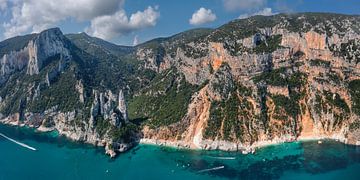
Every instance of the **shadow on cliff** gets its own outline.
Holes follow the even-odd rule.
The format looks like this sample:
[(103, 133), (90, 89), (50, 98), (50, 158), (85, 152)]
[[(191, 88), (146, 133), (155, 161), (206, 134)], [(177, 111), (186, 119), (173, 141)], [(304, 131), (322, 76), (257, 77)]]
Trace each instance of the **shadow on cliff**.
[(131, 122), (139, 126), (143, 124), (146, 120), (148, 120), (147, 116), (146, 118), (136, 118), (131, 120)]

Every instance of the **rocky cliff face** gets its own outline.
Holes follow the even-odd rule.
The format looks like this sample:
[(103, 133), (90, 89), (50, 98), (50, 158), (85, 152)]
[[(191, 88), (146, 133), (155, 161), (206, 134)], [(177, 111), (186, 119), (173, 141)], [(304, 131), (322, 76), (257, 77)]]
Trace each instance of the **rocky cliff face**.
[(86, 61), (91, 61), (84, 58), (84, 50), (79, 54), (80, 49), (64, 36), (58, 27), (44, 31), (30, 39), (25, 47), (19, 50), (15, 50), (4, 54), (1, 60), (1, 100), (0, 105), (1, 115), (1, 122), (16, 125), (25, 125), (37, 128), (41, 131), (57, 130), (62, 135), (64, 135), (71, 139), (102, 146), (106, 146), (107, 153), (114, 157), (116, 151), (124, 151), (131, 147), (133, 130), (130, 130), (127, 115), (127, 110), (123, 90), (119, 87), (109, 87), (102, 85), (102, 87), (89, 83), (94, 79), (86, 76), (85, 67), (92, 66), (92, 64), (86, 64)]
[(35, 74), (39, 74), (39, 72), (43, 66), (47, 63), (46, 61), (48, 58), (56, 55), (60, 55), (62, 61), (64, 59), (66, 60), (71, 58), (69, 50), (67, 49), (65, 44), (64, 43), (64, 37), (61, 31), (57, 28), (53, 28), (55, 29), (50, 29), (41, 33), (37, 37), (30, 41), (27, 48), (28, 48), (29, 57), (27, 69), (27, 74), (31, 75)]
[[(328, 138), (336, 139), (353, 144), (360, 144), (360, 139), (358, 135), (359, 113), (356, 107), (358, 103), (358, 95), (350, 84), (358, 84), (360, 76), (359, 72), (360, 62), (358, 45), (360, 38), (358, 28), (360, 24), (359, 16), (351, 16), (320, 14), (315, 14), (279, 15), (267, 18), (259, 16), (243, 20), (234, 21), (215, 30), (206, 36), (201, 37), (178, 48), (175, 55), (165, 54), (158, 67), (163, 70), (167, 67), (175, 67), (182, 72), (189, 83), (201, 86), (201, 90), (194, 94), (189, 102), (186, 115), (170, 127), (145, 128), (143, 132), (148, 141), (180, 146), (208, 149), (243, 150), (275, 142), (292, 141), (297, 139)], [(150, 50), (140, 49), (138, 53), (139, 59), (156, 56), (149, 54)], [(153, 62), (151, 58), (145, 59), (146, 63)], [(157, 66), (153, 64), (146, 67)], [(165, 49), (169, 46), (164, 44)]]
[(350, 144), (360, 144), (360, 17), (335, 14), (314, 13), (290, 14), (281, 14), (269, 17), (257, 16), (241, 20), (235, 20), (216, 29), (195, 29), (166, 38), (156, 39), (134, 47), (117, 46), (83, 34), (74, 34), (65, 36), (56, 28), (41, 33), (28, 40), (27, 45), (5, 53), (1, 60), (0, 85), (0, 100), (1, 122), (34, 126), (44, 130), (55, 129), (72, 139), (105, 146), (108, 153), (114, 155), (114, 151), (124, 151), (141, 138), (141, 142), (147, 142), (192, 148), (248, 151), (270, 143), (318, 138), (328, 138), (337, 139)]

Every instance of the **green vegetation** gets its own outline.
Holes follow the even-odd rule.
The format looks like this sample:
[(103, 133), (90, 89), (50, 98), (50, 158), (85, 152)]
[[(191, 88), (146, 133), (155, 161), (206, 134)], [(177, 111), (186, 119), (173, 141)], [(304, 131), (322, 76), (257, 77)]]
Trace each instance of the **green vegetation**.
[(360, 115), (360, 80), (353, 80), (351, 81), (350, 81), (348, 86), (349, 92), (351, 96), (352, 104), (352, 109), (355, 114)]
[(102, 137), (106, 134), (108, 133), (108, 134), (112, 139), (112, 141), (117, 142), (125, 141), (123, 142), (128, 143), (132, 142), (133, 135), (139, 131), (139, 127), (134, 124), (130, 122), (125, 124), (126, 123), (122, 122), (122, 126), (118, 128), (119, 127), (116, 127), (111, 124), (109, 119), (105, 119), (100, 115), (99, 115), (95, 117), (96, 123), (96, 124), (95, 128), (97, 133)]
[(33, 39), (36, 35), (37, 34), (28, 34), (30, 35), (18, 36), (9, 39), (3, 40), (5, 41), (0, 42), (0, 58), (2, 58), (4, 54), (7, 54), (11, 52), (12, 51), (18, 51), (22, 49), (26, 46), (28, 45), (29, 41)]
[[(245, 99), (251, 95), (251, 90), (237, 83), (236, 88), (233, 89), (229, 98), (225, 100), (219, 102), (217, 101), (213, 101), (210, 108), (210, 117), (206, 128), (204, 132), (204, 138), (211, 139), (217, 138), (232, 141), (236, 140), (243, 141), (243, 137), (245, 133), (244, 126), (245, 128), (245, 123), (254, 118), (253, 116), (253, 108), (250, 102)], [(222, 125), (223, 123), (223, 128), (221, 132), (220, 130)]]
[(219, 102), (213, 101), (210, 108), (210, 116), (208, 121), (207, 126), (204, 132), (204, 138), (209, 139), (213, 139), (219, 136), (220, 134), (219, 130), (224, 117), (223, 116), (222, 110)]
[(359, 48), (360, 50), (360, 43), (355, 40), (350, 40), (346, 43), (341, 43), (340, 45), (340, 49), (335, 49), (334, 47), (335, 45), (330, 46), (329, 49), (334, 52), (332, 53), (336, 56), (339, 56), (345, 58), (348, 62), (353, 63), (360, 63), (360, 53)]
[(256, 83), (258, 83), (262, 81), (267, 83), (268, 85), (279, 86), (283, 86), (300, 87), (300, 86), (305, 84), (306, 80), (305, 77), (307, 76), (303, 73), (299, 72), (295, 72), (289, 75), (288, 76), (287, 69), (287, 68), (282, 67), (284, 68), (275, 69), (271, 71), (267, 72), (265, 72), (259, 75), (254, 77), (253, 80)]
[[(242, 44), (237, 42), (237, 40), (242, 39), (253, 36), (257, 33), (260, 33), (259, 29), (261, 28), (270, 27), (274, 26), (278, 20), (272, 17), (258, 16), (254, 16), (248, 19), (235, 20), (228, 23), (222, 26), (213, 32), (207, 37), (207, 41), (214, 42), (219, 42), (224, 43), (224, 48), (228, 50), (232, 56), (235, 56), (246, 50), (247, 50)], [(277, 48), (278, 37), (274, 36), (269, 38), (270, 43), (268, 44), (271, 46), (264, 48), (261, 46), (254, 51), (258, 51), (256, 52), (265, 51), (270, 52)]]
[[(31, 112), (37, 112), (41, 113), (47, 109), (56, 106), (63, 112), (73, 111), (75, 107), (78, 107), (78, 95), (75, 89), (76, 77), (76, 73), (74, 70), (74, 63), (70, 69), (70, 67), (66, 69), (64, 73), (56, 75), (56, 77), (52, 79), (50, 88), (45, 82), (46, 73), (57, 68), (58, 63), (56, 57), (52, 57), (46, 60), (46, 66), (41, 70), (40, 74), (30, 76), (25, 74), (26, 69), (23, 69), (22, 72), (15, 73), (9, 77), (9, 81), (5, 85), (0, 91), (0, 96), (6, 100), (5, 106), (1, 108), (1, 112), (6, 115), (24, 111), (25, 109)], [(39, 90), (37, 98), (26, 100), (30, 92), (34, 95), (36, 90)]]
[(310, 60), (310, 65), (313, 66), (319, 66), (327, 68), (329, 68), (331, 63), (328, 61), (317, 59), (312, 59), (314, 60)]
[(19, 112), (21, 111), (20, 106), (20, 102), (25, 99), (25, 94), (24, 91), (26, 90), (21, 87), (24, 87), (20, 85), (21, 88), (17, 88), (19, 85), (16, 80), (22, 76), (23, 75), (19, 73), (17, 74), (13, 74), (13, 75), (9, 77), (8, 83), (6, 83), (4, 87), (2, 87), (0, 91), (0, 95), (2, 98), (4, 102), (4, 106), (1, 107), (1, 112), (2, 114), (7, 116), (14, 113)]
[(347, 104), (344, 99), (342, 99), (338, 93), (334, 93), (334, 94), (328, 91), (324, 91), (325, 99), (326, 97), (327, 102), (334, 106), (339, 108), (347, 113), (350, 113), (350, 110)]
[(349, 127), (350, 130), (355, 130), (360, 129), (360, 121), (356, 121), (352, 123), (351, 123)]
[(320, 95), (320, 94), (318, 91), (315, 95), (315, 102), (314, 106), (315, 108), (315, 112), (319, 115), (321, 115), (322, 109), (323, 111), (324, 103), (325, 103)]
[(235, 56), (239, 55), (244, 52), (247, 51), (247, 48), (242, 45), (243, 44), (236, 42), (238, 41), (225, 41), (223, 45), (224, 49), (225, 49), (231, 54), (229, 55)]
[(113, 126), (110, 129), (109, 134), (113, 141), (115, 142), (119, 142), (123, 141), (126, 143), (131, 143), (134, 136), (134, 134), (138, 132), (139, 131), (139, 127), (134, 124), (130, 122), (131, 123), (124, 124), (119, 128), (117, 128)]
[(265, 72), (259, 75), (254, 77), (253, 80), (255, 83), (259, 83), (259, 82), (263, 81), (270, 85), (279, 86), (283, 86), (287, 85), (285, 76), (286, 70), (286, 68), (278, 68), (280, 69), (275, 69), (269, 72)]
[[(88, 41), (81, 39), (81, 35), (75, 36), (70, 39), (75, 42), (76, 46), (69, 44), (72, 54), (73, 61), (77, 64), (77, 76), (82, 79), (87, 93), (91, 93), (91, 89), (104, 90), (110, 90), (113, 92), (118, 92), (120, 88), (128, 86), (130, 90), (128, 95), (132, 95), (134, 91), (142, 88), (148, 85), (148, 84), (155, 76), (155, 72), (151, 70), (144, 70), (144, 61), (138, 61), (132, 53), (133, 49), (129, 47), (119, 46), (111, 44), (107, 44), (106, 47), (96, 46), (91, 43), (87, 43)], [(98, 40), (91, 39), (90, 42), (103, 44)], [(117, 53), (109, 53), (116, 50), (120, 51)], [(157, 60), (161, 60), (160, 56)]]
[[(224, 47), (234, 56), (238, 54), (243, 51), (242, 45), (236, 42), (236, 40), (245, 38), (253, 36), (257, 33), (261, 33), (260, 30), (266, 28), (275, 26), (277, 24), (283, 24), (287, 27), (284, 27), (291, 32), (307, 32), (313, 29), (317, 32), (322, 34), (325, 33), (329, 36), (333, 35), (332, 34), (332, 27), (334, 27), (341, 32), (345, 32), (346, 30), (342, 25), (345, 19), (350, 19), (351, 16), (337, 14), (327, 13), (297, 13), (293, 14), (280, 14), (272, 16), (254, 16), (244, 19), (240, 19), (232, 21), (222, 26), (211, 33), (208, 37), (208, 41), (215, 42), (221, 42), (225, 43)], [(278, 37), (268, 41), (269, 46), (260, 46), (254, 50), (256, 52), (271, 52), (278, 48)], [(321, 22), (325, 27), (325, 30), (318, 26)], [(351, 28), (358, 31), (355, 25)], [(328, 21), (332, 23), (322, 23)], [(286, 24), (283, 22), (288, 22)]]
[(335, 72), (330, 72), (332, 73), (327, 73), (327, 75), (330, 81), (331, 81), (335, 84), (341, 84), (342, 80), (340, 76)]
[(209, 39), (210, 41), (215, 42), (224, 42), (229, 40), (233, 40), (246, 38), (256, 34), (257, 33), (259, 33), (259, 28), (271, 27), (273, 26), (277, 23), (278, 19), (273, 17), (259, 16), (254, 16), (248, 19), (241, 19), (232, 21), (222, 26), (212, 33), (210, 34)]
[[(197, 87), (192, 85), (185, 81), (183, 76), (180, 81), (178, 78), (183, 75), (176, 73), (173, 69), (158, 75), (151, 83), (152, 85), (144, 90), (139, 96), (136, 96), (131, 99), (129, 103), (129, 117), (132, 119), (137, 119), (142, 118), (151, 119), (147, 122), (153, 127), (157, 127), (164, 126), (180, 121), (185, 114), (192, 95), (197, 89)], [(144, 92), (152, 92), (147, 94)]]
[(205, 57), (208, 53), (208, 49), (206, 48), (204, 49), (200, 48), (196, 48), (188, 45), (185, 45), (181, 46), (185, 53), (185, 56), (190, 57), (194, 59), (199, 59), (197, 58)]
[[(287, 15), (285, 15), (289, 23), (287, 27), (288, 30), (294, 32), (305, 32), (309, 31), (314, 28), (314, 32), (315, 31), (319, 33), (325, 33), (329, 36), (333, 35), (332, 34), (331, 28), (334, 26), (338, 31), (344, 32), (347, 30), (343, 27), (342, 23), (345, 19), (350, 17), (351, 16), (338, 14), (330, 13), (329, 13), (307, 12), (309, 13), (299, 13)], [(333, 24), (328, 23), (324, 23), (325, 29), (315, 26), (318, 24), (325, 22), (325, 21), (329, 21)], [(299, 18), (299, 17), (303, 17), (304, 18)]]
[(85, 33), (77, 33), (75, 34), (66, 34), (65, 36), (73, 43), (78, 47), (95, 56), (96, 56), (99, 51), (99, 50), (105, 52), (110, 52), (114, 55), (121, 57), (133, 52), (134, 48), (133, 47), (117, 45), (103, 40), (98, 38), (89, 36)]
[(299, 50), (300, 51), (296, 51), (293, 56), (298, 59), (299, 58), (305, 55), (305, 53)]
[(236, 133), (235, 134), (236, 139), (240, 139), (242, 134), (241, 124), (239, 116), (240, 106), (241, 105), (236, 93), (233, 93), (227, 101), (223, 106), (224, 106), (223, 112), (225, 116), (225, 119), (223, 129), (223, 138), (226, 140), (235, 140), (231, 137), (232, 133)]
[[(339, 124), (341, 123), (348, 118), (350, 111), (350, 109), (345, 100), (341, 98), (339, 94), (335, 93), (332, 93), (328, 91), (324, 91), (322, 95), (320, 91), (315, 94), (315, 111), (320, 117), (322, 113), (328, 114), (326, 113), (333, 113), (335, 121), (333, 125), (335, 127)], [(334, 111), (335, 107), (338, 111)]]
[(266, 97), (267, 93), (267, 91), (266, 86), (258, 86), (258, 89), (257, 96), (260, 97), (260, 109), (261, 107), (260, 115), (258, 117), (259, 121), (261, 121), (264, 126), (265, 130), (267, 129), (268, 119), (269, 121), (268, 114), (268, 108), (266, 103), (267, 99)]
[(77, 81), (76, 77), (76, 73), (73, 66), (68, 68), (65, 72), (60, 74), (54, 79), (49, 87), (45, 84), (40, 84), (41, 88), (40, 96), (29, 105), (29, 110), (32, 112), (38, 112), (40, 113), (52, 107), (57, 106), (62, 112), (66, 112), (73, 111), (77, 106), (79, 109), (79, 95), (75, 89), (75, 86)]
[(237, 89), (240, 95), (243, 96), (251, 96), (252, 92), (253, 91), (249, 88), (244, 86), (239, 83), (236, 83), (237, 87)]
[[(287, 87), (289, 91), (289, 97), (282, 95), (270, 95), (275, 105), (275, 113), (273, 116), (273, 118), (286, 121), (289, 125), (290, 122), (288, 117), (292, 117), (295, 121), (297, 119), (299, 114), (301, 114), (301, 108), (299, 104), (299, 101), (304, 98), (305, 94), (303, 87), (306, 83), (306, 79), (307, 75), (301, 72), (295, 71), (294, 73), (291, 68), (287, 67), (283, 67), (281, 68), (275, 69), (261, 74), (252, 78), (255, 83), (265, 83), (268, 85), (276, 86)], [(266, 125), (268, 121), (266, 99), (265, 97), (267, 93), (265, 86), (261, 88), (259, 88), (259, 96), (263, 97), (261, 101), (262, 110), (260, 116), (260, 120)]]
[(175, 57), (177, 49), (180, 48), (184, 50), (187, 57), (200, 58), (206, 56), (208, 51), (207, 49), (195, 48), (188, 45), (186, 44), (193, 42), (195, 42), (195, 44), (201, 44), (199, 43), (205, 44), (208, 42), (204, 41), (204, 37), (205, 37), (210, 34), (213, 30), (212, 29), (204, 28), (196, 28), (198, 29), (194, 29), (180, 33), (170, 37), (164, 38), (158, 38), (151, 40), (137, 46), (140, 48), (152, 49), (157, 55), (158, 49), (162, 48), (161, 49), (172, 57)]
[(281, 115), (281, 109), (284, 109), (287, 114), (295, 119), (297, 118), (297, 117), (301, 112), (300, 107), (298, 101), (299, 100), (293, 97), (293, 96), (289, 98), (283, 95), (272, 95), (271, 97), (275, 105), (275, 113)]
[[(125, 89), (126, 98), (128, 102), (129, 118), (135, 122), (148, 119), (145, 123), (154, 128), (170, 125), (178, 122), (184, 117), (193, 94), (206, 85), (208, 81), (199, 86), (189, 84), (182, 75), (174, 69), (161, 73), (144, 68), (147, 62), (136, 60), (136, 48), (147, 48), (152, 50), (155, 60), (154, 66), (159, 66), (166, 54), (174, 57), (179, 47), (184, 51), (186, 56), (194, 58), (201, 58), (208, 54), (208, 42), (219, 42), (224, 44), (224, 48), (234, 57), (245, 51), (252, 53), (270, 53), (281, 47), (282, 35), (268, 35), (267, 29), (279, 24), (291, 32), (306, 32), (311, 29), (331, 36), (333, 26), (340, 31), (345, 32), (342, 22), (350, 16), (321, 13), (298, 13), (294, 14), (279, 14), (271, 17), (255, 16), (245, 19), (233, 21), (217, 29), (196, 29), (188, 31), (166, 38), (160, 38), (149, 41), (135, 47), (118, 46), (83, 34), (75, 34), (66, 36), (71, 40), (63, 39), (66, 46), (71, 51), (72, 60), (68, 61), (64, 70), (53, 78), (49, 87), (45, 82), (45, 74), (57, 68), (60, 57), (59, 55), (46, 59), (39, 75), (26, 75), (26, 69), (16, 71), (4, 79), (8, 80), (1, 85), (0, 92), (3, 102), (0, 111), (5, 116), (18, 112), (22, 115), (27, 112), (43, 113), (46, 109), (56, 106), (60, 112), (76, 111), (75, 120), (68, 123), (84, 128), (89, 115), (93, 97), (92, 90), (106, 91), (110, 90), (114, 93), (118, 93), (120, 89)], [(267, 100), (270, 95), (275, 105), (275, 111), (274, 118), (288, 122), (290, 118), (295, 119), (306, 106), (298, 102), (305, 97), (304, 87), (307, 75), (296, 71), (302, 62), (296, 61), (305, 54), (298, 50), (290, 60), (282, 64), (293, 63), (292, 67), (285, 67), (268, 71), (257, 76), (252, 79), (258, 86), (258, 94), (253, 94), (253, 90), (240, 84), (227, 83), (220, 81), (213, 86), (216, 91), (225, 92), (227, 98), (219, 102), (215, 101), (211, 103), (210, 112), (210, 118), (204, 133), (205, 138), (213, 138), (243, 141), (252, 122), (269, 127)], [(349, 81), (348, 87), (352, 102), (351, 110), (345, 100), (341, 98), (339, 94), (325, 91), (315, 95), (315, 110), (317, 114), (332, 112), (338, 124), (352, 111), (360, 116), (360, 80)], [(96, 131), (102, 136), (109, 134), (114, 141), (123, 141), (130, 142), (133, 136), (139, 129), (134, 123), (125, 124), (120, 128), (113, 127), (109, 120), (97, 115)], [(334, 54), (345, 58), (352, 63), (360, 63), (359, 44), (358, 40), (352, 40), (347, 43), (341, 44), (339, 50), (330, 47)], [(9, 52), (23, 49), (35, 35), (29, 35), (11, 38), (0, 43), (0, 57)], [(343, 85), (341, 77), (335, 72), (326, 73), (319, 81)], [(289, 96), (267, 94), (266, 85), (287, 87)], [(263, 32), (253, 49), (244, 47), (240, 39), (253, 37)], [(84, 86), (85, 104), (79, 103), (79, 95), (75, 89), (77, 80), (81, 80)], [(310, 60), (310, 66), (332, 67), (330, 62), (318, 59)], [(257, 97), (260, 104), (261, 112), (255, 112), (251, 103), (248, 99), (251, 96)], [(52, 126), (54, 122), (47, 118), (44, 125)], [(350, 124), (350, 128), (359, 128), (360, 122)], [(213, 68), (209, 64), (209, 72), (216, 75)], [(38, 96), (34, 97), (36, 88), (40, 89)], [(318, 23), (324, 24), (324, 29), (319, 29)], [(351, 25), (352, 30), (359, 31), (356, 27)]]
[(112, 125), (111, 125), (109, 120), (105, 120), (101, 115), (99, 115), (95, 117), (96, 124), (95, 128), (97, 132), (100, 136), (101, 137), (103, 137), (108, 130), (109, 130)]
[(273, 52), (280, 47), (281, 42), (282, 38), (282, 35), (273, 35), (275, 36), (266, 37), (266, 40), (264, 41), (260, 41), (260, 43), (256, 45), (256, 46), (253, 50), (254, 52), (259, 53), (269, 53)]

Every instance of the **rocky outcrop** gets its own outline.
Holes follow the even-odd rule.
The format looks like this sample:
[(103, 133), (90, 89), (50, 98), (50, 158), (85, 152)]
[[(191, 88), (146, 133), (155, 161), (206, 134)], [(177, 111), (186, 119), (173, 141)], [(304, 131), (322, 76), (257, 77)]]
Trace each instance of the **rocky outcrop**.
[[(182, 33), (171, 37), (153, 40), (135, 47), (136, 51), (114, 53), (119, 47), (87, 36), (74, 34), (64, 37), (58, 29), (52, 29), (36, 35), (26, 46), (13, 51), (7, 51), (0, 61), (0, 100), (1, 122), (17, 125), (26, 125), (45, 130), (56, 129), (62, 134), (72, 139), (106, 147), (106, 152), (111, 156), (130, 148), (139, 136), (137, 128), (142, 128), (141, 142), (189, 148), (204, 149), (238, 150), (249, 152), (264, 145), (312, 138), (330, 138), (353, 144), (360, 144), (359, 100), (360, 76), (360, 20), (358, 16), (329, 15), (305, 13), (288, 15), (280, 14), (269, 17), (260, 17), (233, 21), (214, 30), (199, 30)], [(143, 126), (135, 126), (142, 122)], [(65, 37), (72, 37), (71, 41)]]
[(221, 99), (227, 99), (231, 90), (235, 87), (234, 82), (231, 72), (231, 70), (228, 64), (221, 64), (223, 65), (219, 67), (209, 82), (209, 87), (208, 85), (209, 90), (208, 93), (211, 98), (214, 99), (220, 100)]
[(136, 54), (139, 60), (144, 61), (145, 68), (153, 70), (158, 72), (162, 70), (162, 69), (160, 66), (164, 58), (165, 54), (164, 49), (161, 47), (156, 48), (158, 49), (143, 49), (141, 48), (137, 50)]
[(92, 104), (90, 114), (91, 114), (90, 119), (90, 123), (94, 129), (96, 123), (96, 119), (99, 115), (100, 116), (105, 120), (109, 120), (114, 126), (119, 127), (121, 126), (121, 120), (125, 121), (123, 122), (128, 122), (127, 112), (127, 108), (123, 92), (121, 89), (118, 95), (114, 94), (110, 91), (104, 92), (100, 92), (94, 89), (93, 94), (94, 100)]
[[(304, 32), (300, 29), (295, 32), (288, 27), (290, 22), (285, 19), (271, 27), (257, 28), (257, 33), (236, 40), (237, 47), (228, 48), (230, 42), (205, 42), (208, 53), (201, 57), (193, 56), (179, 47), (175, 56), (166, 56), (161, 63), (170, 63), (183, 73), (188, 83), (200, 85), (206, 83), (205, 88), (194, 94), (184, 117), (174, 124), (153, 129), (146, 127), (143, 132), (145, 138), (144, 142), (190, 148), (236, 150), (247, 150), (267, 144), (305, 139), (330, 138), (339, 140), (346, 143), (359, 144), (358, 131), (349, 129), (349, 124), (358, 121), (359, 117), (352, 109), (354, 98), (350, 96), (347, 84), (351, 81), (360, 79), (358, 54), (359, 46), (355, 44), (360, 40), (359, 34), (354, 31), (354, 27), (359, 25), (358, 21), (352, 26), (345, 22), (348, 31), (344, 31), (334, 26), (327, 29), (321, 23), (311, 28), (304, 25)], [(211, 112), (210, 103), (219, 102), (218, 106), (226, 105), (234, 95), (234, 88), (240, 104), (231, 104), (236, 107), (233, 113), (238, 113), (236, 117), (227, 120), (227, 115), (218, 115), (221, 119), (217, 125), (217, 137), (207, 138), (204, 135), (211, 117), (216, 115)], [(232, 122), (231, 126), (240, 126), (237, 131), (241, 131), (239, 136), (236, 131), (230, 132), (230, 139), (224, 139), (224, 126), (229, 126), (228, 121)], [(204, 47), (201, 40), (187, 44), (192, 47), (200, 49)], [(279, 42), (273, 42), (274, 36), (280, 37)], [(278, 47), (270, 51), (265, 48)], [(326, 22), (331, 25), (334, 21)], [(238, 52), (233, 53), (237, 48)]]
[(126, 121), (124, 122), (128, 122), (128, 116), (127, 107), (124, 95), (123, 90), (120, 90), (118, 97), (118, 108), (119, 110), (122, 115), (122, 118)]
[(9, 53), (4, 55), (0, 60), (0, 84), (8, 80), (9, 76), (15, 72), (19, 72), (26, 67), (28, 75), (38, 74), (43, 65), (48, 64), (50, 59), (48, 58), (53, 58), (58, 57), (59, 61), (58, 69), (55, 69), (48, 73), (46, 79), (47, 84), (49, 85), (52, 78), (56, 77), (57, 73), (61, 72), (64, 67), (64, 62), (71, 58), (70, 52), (67, 48), (66, 42), (65, 38), (59, 28), (54, 28), (43, 32), (38, 35), (33, 39), (29, 41), (28, 45), (22, 49), (18, 51), (12, 51)]
[(28, 59), (27, 48), (25, 48), (17, 52), (15, 51), (10, 52), (9, 54), (5, 54), (0, 60), (0, 68), (1, 66), (0, 73), (0, 84), (3, 84), (13, 72), (21, 70), (27, 65)]
[(65, 38), (59, 28), (53, 28), (55, 29), (50, 29), (46, 31), (41, 32), (36, 38), (30, 41), (27, 48), (28, 50), (28, 59), (27, 74), (31, 75), (36, 74), (38, 74), (41, 69), (48, 59), (52, 57), (57, 55), (61, 57), (60, 59), (70, 59), (70, 53), (66, 46), (65, 42)]
[(77, 90), (79, 94), (79, 101), (82, 103), (86, 102), (84, 100), (85, 96), (84, 95), (84, 86), (81, 80), (79, 81), (78, 81), (75, 87), (76, 91)]

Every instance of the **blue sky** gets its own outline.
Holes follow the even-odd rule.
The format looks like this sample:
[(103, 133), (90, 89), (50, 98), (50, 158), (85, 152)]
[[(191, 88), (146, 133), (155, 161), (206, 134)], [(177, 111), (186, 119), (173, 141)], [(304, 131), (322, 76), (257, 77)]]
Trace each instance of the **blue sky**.
[(60, 27), (64, 33), (71, 33), (86, 32), (91, 35), (99, 37), (118, 44), (128, 45), (132, 45), (135, 39), (137, 44), (157, 37), (169, 36), (192, 28), (205, 27), (215, 28), (227, 22), (237, 18), (244, 18), (255, 14), (268, 15), (285, 12), (287, 13), (298, 12), (331, 12), (349, 14), (360, 14), (360, 0), (191, 0), (83, 0), (0, 0), (0, 39), (2, 40), (13, 36), (36, 32), (52, 27)]

